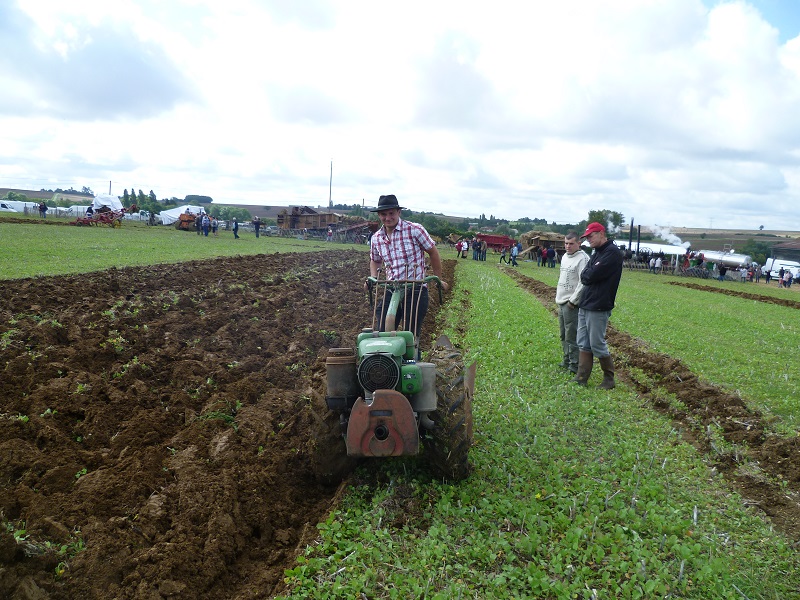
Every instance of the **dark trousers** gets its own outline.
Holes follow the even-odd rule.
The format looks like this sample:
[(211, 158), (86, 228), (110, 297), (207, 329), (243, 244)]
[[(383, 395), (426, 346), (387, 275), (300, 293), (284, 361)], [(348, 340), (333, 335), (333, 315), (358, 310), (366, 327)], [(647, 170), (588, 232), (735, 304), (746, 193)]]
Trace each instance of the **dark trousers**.
[[(402, 320), (404, 330), (413, 331), (415, 338), (419, 339), (422, 323), (427, 312), (429, 303), (429, 293), (427, 287), (416, 287), (412, 292), (409, 288), (398, 307), (395, 323), (395, 329)], [(376, 303), (377, 327), (379, 331), (385, 331), (385, 323), (392, 291), (386, 290), (385, 294), (377, 298)]]

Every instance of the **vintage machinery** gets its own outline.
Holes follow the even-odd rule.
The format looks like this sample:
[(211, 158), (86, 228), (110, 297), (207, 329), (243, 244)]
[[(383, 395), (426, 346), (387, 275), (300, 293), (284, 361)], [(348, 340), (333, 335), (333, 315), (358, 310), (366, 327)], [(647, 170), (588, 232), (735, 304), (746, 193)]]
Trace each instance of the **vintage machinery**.
[(472, 398), (474, 390), (475, 364), (465, 370), (461, 355), (444, 335), (430, 353), (429, 362), (418, 361), (419, 343), (411, 330), (393, 331), (399, 306), (403, 299), (412, 302), (414, 288), (426, 282), (439, 283), (438, 277), (426, 277), (424, 281), (380, 281), (374, 278), (368, 280), (370, 291), (391, 292), (385, 332), (366, 327), (357, 337), (354, 348), (335, 348), (330, 350), (326, 362), (327, 382), (325, 400), (328, 410), (339, 415), (340, 433), (344, 437), (346, 453), (351, 457), (385, 457), (418, 454), (423, 448), (423, 455), (437, 474), (455, 480), (466, 478), (469, 473), (468, 452), (472, 442)]
[(72, 224), (79, 226), (98, 226), (105, 225), (116, 228), (121, 227), (123, 216), (127, 213), (134, 213), (138, 212), (138, 207), (134, 204), (129, 207), (116, 210), (106, 206), (101, 207), (94, 211), (92, 215), (77, 218)]

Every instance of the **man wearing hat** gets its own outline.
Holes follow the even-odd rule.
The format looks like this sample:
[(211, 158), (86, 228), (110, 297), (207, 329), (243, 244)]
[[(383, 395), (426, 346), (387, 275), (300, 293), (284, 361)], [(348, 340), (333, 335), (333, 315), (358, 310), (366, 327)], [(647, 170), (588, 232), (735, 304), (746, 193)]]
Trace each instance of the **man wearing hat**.
[(599, 388), (610, 389), (615, 388), (613, 360), (608, 349), (605, 337), (607, 325), (612, 311), (623, 268), (624, 254), (607, 238), (605, 227), (599, 223), (591, 222), (580, 239), (586, 239), (593, 250), (588, 262), (581, 272), (580, 279), (584, 286), (578, 313), (577, 343), (579, 348), (578, 370), (573, 382), (586, 386), (593, 367), (593, 357), (598, 357), (604, 376)]
[[(383, 269), (387, 280), (422, 280), (425, 276), (425, 252), (429, 255), (433, 274), (442, 279), (442, 267), (440, 255), (434, 241), (422, 225), (400, 219), (400, 208), (396, 195), (380, 195), (377, 207), (370, 212), (377, 212), (382, 225), (372, 236), (370, 242), (370, 275), (377, 278), (379, 269)], [(404, 301), (398, 309), (397, 322), (404, 320), (408, 329), (418, 338), (423, 320), (428, 308), (428, 290), (426, 284), (414, 288), (413, 297), (408, 298), (409, 308), (404, 318)], [(384, 297), (378, 298), (377, 311), (380, 320), (378, 329), (383, 331), (385, 316), (389, 302), (389, 292)], [(442, 280), (442, 289), (447, 290), (449, 286)]]

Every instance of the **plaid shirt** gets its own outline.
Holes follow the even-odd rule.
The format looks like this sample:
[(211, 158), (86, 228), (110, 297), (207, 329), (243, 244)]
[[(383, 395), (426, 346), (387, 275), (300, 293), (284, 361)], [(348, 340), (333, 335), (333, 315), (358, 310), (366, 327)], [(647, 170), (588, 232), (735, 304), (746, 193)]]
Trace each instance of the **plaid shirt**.
[(383, 227), (374, 233), (370, 241), (370, 259), (375, 262), (383, 264), (387, 279), (391, 280), (404, 279), (423, 279), (425, 275), (424, 262), (424, 252), (434, 247), (435, 243), (423, 226), (400, 219), (389, 240)]

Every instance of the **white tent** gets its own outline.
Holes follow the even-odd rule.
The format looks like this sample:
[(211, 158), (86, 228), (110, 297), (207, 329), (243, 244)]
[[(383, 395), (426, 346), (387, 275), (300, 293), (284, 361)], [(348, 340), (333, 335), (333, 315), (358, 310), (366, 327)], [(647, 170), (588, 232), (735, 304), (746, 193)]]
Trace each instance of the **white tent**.
[(167, 225), (173, 224), (177, 221), (181, 214), (187, 213), (194, 214), (198, 214), (205, 211), (202, 207), (191, 205), (184, 205), (166, 211), (162, 211), (158, 214), (162, 224)]
[(96, 211), (102, 207), (107, 207), (113, 211), (120, 211), (124, 208), (121, 202), (116, 196), (105, 194), (100, 194), (95, 196), (92, 203), (93, 210)]

